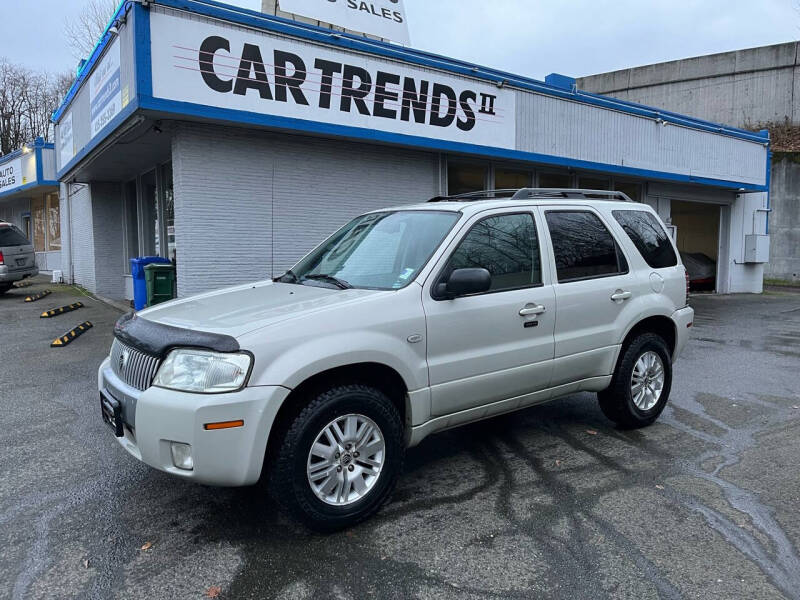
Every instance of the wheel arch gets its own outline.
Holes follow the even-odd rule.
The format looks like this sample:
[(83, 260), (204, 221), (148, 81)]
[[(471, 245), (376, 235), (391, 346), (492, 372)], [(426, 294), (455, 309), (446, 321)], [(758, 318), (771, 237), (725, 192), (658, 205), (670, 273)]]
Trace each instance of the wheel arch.
[(315, 394), (330, 386), (347, 383), (358, 383), (375, 387), (386, 394), (400, 414), (403, 423), (408, 427), (411, 411), (407, 385), (400, 373), (390, 366), (377, 362), (358, 362), (334, 367), (317, 373), (308, 377), (293, 389), (284, 401), (278, 411), (268, 436), (266, 452), (269, 461), (292, 421), (302, 410)]
[(643, 333), (654, 333), (662, 337), (667, 345), (670, 356), (673, 356), (676, 348), (677, 340), (677, 327), (673, 320), (669, 317), (664, 315), (652, 315), (640, 320), (629, 329), (623, 339), (620, 349), (619, 356), (623, 355), (624, 351), (634, 338)]

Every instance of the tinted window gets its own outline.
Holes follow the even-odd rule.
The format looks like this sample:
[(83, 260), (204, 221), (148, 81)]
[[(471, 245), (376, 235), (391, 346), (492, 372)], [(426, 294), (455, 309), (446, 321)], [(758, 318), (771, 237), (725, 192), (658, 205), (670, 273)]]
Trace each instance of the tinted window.
[(653, 268), (671, 267), (677, 265), (677, 258), (671, 243), (664, 229), (653, 214), (645, 211), (625, 210), (612, 212), (615, 218), (623, 228), (649, 266)]
[(7, 226), (0, 226), (0, 247), (27, 245), (30, 245), (30, 242), (15, 228)]
[(532, 214), (509, 214), (487, 218), (476, 224), (463, 239), (451, 258), (448, 267), (447, 274), (459, 268), (484, 268), (492, 275), (492, 285), (489, 291), (497, 291), (534, 286), (542, 283), (538, 238)]
[(546, 217), (552, 240), (559, 281), (560, 283), (582, 279), (607, 276), (627, 272), (628, 265), (614, 238), (599, 218), (591, 212), (579, 211), (547, 211)]

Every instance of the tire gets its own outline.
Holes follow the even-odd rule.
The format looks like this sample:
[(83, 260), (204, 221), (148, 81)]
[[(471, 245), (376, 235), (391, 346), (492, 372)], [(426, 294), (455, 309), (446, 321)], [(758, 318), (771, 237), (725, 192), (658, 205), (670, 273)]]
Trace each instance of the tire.
[[(372, 387), (359, 384), (336, 384), (314, 395), (309, 403), (293, 420), (280, 438), (277, 452), (273, 455), (268, 480), (269, 492), (291, 515), (311, 528), (321, 532), (330, 532), (353, 526), (375, 514), (392, 494), (403, 468), (405, 451), (403, 422), (398, 411), (385, 393)], [(328, 460), (311, 451), (316, 442), (315, 448), (325, 448)], [(383, 454), (365, 454), (379, 447), (382, 439)], [(344, 447), (354, 441), (360, 445), (351, 448)], [(317, 476), (316, 491), (310, 480)], [(326, 433), (336, 436), (336, 445)], [(376, 476), (376, 465), (379, 461), (381, 466)], [(332, 426), (334, 422), (339, 428), (338, 434)], [(366, 424), (378, 430), (365, 429)], [(358, 442), (359, 435), (367, 439)], [(359, 449), (367, 451), (361, 457)], [(346, 493), (344, 481), (348, 481)], [(335, 484), (335, 489), (326, 489)], [(311, 469), (316, 475), (309, 475)]]
[[(654, 423), (663, 411), (668, 401), (672, 382), (672, 370), (671, 357), (665, 342), (658, 334), (644, 333), (636, 337), (624, 347), (609, 388), (598, 394), (599, 405), (605, 416), (622, 428), (631, 429), (645, 427)], [(659, 380), (656, 376), (659, 365), (663, 371), (663, 381), (659, 394), (649, 392), (658, 390)], [(634, 373), (636, 369), (637, 381), (648, 382), (637, 388), (640, 394), (634, 394)]]

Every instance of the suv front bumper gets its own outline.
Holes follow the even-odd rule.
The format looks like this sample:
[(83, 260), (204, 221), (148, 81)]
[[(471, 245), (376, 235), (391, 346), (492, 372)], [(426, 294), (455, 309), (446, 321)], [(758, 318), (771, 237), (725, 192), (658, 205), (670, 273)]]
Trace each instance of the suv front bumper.
[[(122, 428), (123, 436), (115, 439), (135, 458), (156, 469), (204, 484), (216, 486), (235, 487), (255, 484), (260, 478), (268, 437), (277, 412), (291, 390), (281, 387), (255, 387), (228, 394), (194, 394), (152, 387), (142, 392), (127, 385), (116, 376), (106, 359), (99, 368), (98, 385), (100, 393), (120, 403), (125, 424)], [(178, 469), (172, 462), (171, 442), (191, 445), (193, 470)], [(243, 427), (218, 430), (205, 430), (205, 424), (233, 421), (244, 420)]]

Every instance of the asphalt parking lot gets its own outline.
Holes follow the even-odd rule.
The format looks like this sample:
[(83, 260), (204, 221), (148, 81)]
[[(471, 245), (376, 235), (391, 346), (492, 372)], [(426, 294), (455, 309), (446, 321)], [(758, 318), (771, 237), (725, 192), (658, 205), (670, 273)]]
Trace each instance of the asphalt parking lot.
[[(95, 387), (96, 369), (110, 346), (112, 325), (121, 313), (73, 290), (39, 284), (0, 297), (0, 598), (638, 598), (800, 598), (800, 384), (800, 294), (694, 298), (697, 317), (691, 344), (676, 367), (671, 406), (654, 427), (634, 432), (617, 431), (600, 413), (593, 395), (580, 394), (558, 402), (434, 436), (410, 452), (406, 472), (391, 503), (376, 518), (346, 533), (317, 536), (288, 520), (256, 489), (228, 490), (194, 486), (146, 468), (127, 456), (101, 421)], [(51, 339), (87, 319), (96, 327), (65, 349), (49, 349)], [(43, 310), (77, 301), (85, 302), (85, 309), (49, 320), (37, 318)], [(56, 290), (50, 297), (32, 304), (23, 303), (24, 295), (47, 287)]]

